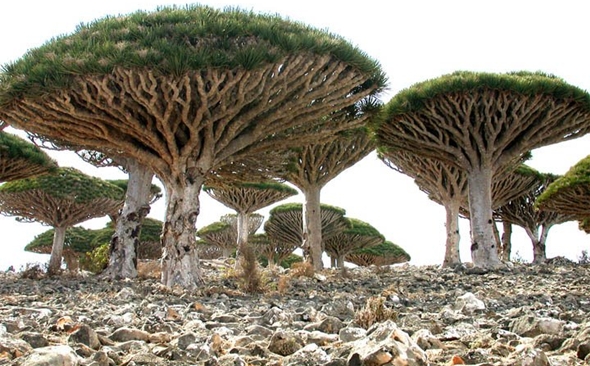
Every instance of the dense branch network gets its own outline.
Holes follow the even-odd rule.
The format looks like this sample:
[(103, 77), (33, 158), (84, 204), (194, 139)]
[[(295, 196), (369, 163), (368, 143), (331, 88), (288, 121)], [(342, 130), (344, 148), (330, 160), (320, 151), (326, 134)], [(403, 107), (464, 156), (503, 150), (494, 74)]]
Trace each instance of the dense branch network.
[(0, 183), (45, 174), (56, 170), (58, 164), (41, 150), (34, 145), (14, 135), (0, 131)]

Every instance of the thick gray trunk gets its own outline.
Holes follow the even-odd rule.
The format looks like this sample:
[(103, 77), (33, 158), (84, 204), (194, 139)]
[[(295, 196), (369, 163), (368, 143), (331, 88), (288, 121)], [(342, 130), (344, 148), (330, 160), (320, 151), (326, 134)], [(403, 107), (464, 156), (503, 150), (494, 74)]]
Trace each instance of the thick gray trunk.
[(241, 212), (237, 212), (237, 256), (242, 256), (243, 251), (248, 244), (249, 230), (249, 214)]
[(501, 261), (499, 260), (496, 239), (494, 233), (494, 222), (492, 214), (491, 188), (493, 172), (491, 168), (474, 168), (468, 175), (468, 183), (469, 205), (472, 243), (471, 248), (471, 254), (474, 265), (483, 268), (495, 268), (501, 266)]
[(310, 186), (304, 191), (305, 199), (303, 221), (303, 243), (304, 252), (307, 251), (309, 257), (305, 259), (310, 261), (315, 271), (323, 269), (322, 255), (323, 253), (322, 243), (321, 222), (321, 217), (320, 196), (321, 188), (316, 186)]
[(331, 268), (336, 268), (337, 266), (337, 258), (334, 256), (330, 256)]
[(139, 244), (139, 238), (143, 221), (150, 209), (151, 185), (153, 174), (148, 168), (137, 163), (130, 163), (126, 165), (129, 178), (125, 201), (123, 208), (116, 222), (115, 231), (110, 244), (110, 253), (108, 266), (103, 273), (112, 278), (133, 278), (137, 277), (137, 248)]
[(178, 185), (173, 187), (167, 186), (167, 206), (166, 219), (163, 230), (162, 239), (163, 254), (162, 259), (162, 284), (169, 287), (177, 285), (187, 289), (193, 289), (203, 283), (196, 245), (196, 222), (200, 208), (199, 195), (204, 179), (200, 176), (198, 180), (194, 178), (183, 186)]
[(447, 234), (445, 255), (442, 267), (448, 267), (460, 264), (461, 263), (460, 256), (460, 247), (459, 216), (460, 202), (452, 202), (446, 205), (445, 204), (446, 216), (446, 228)]
[(50, 276), (59, 274), (61, 268), (63, 251), (63, 247), (65, 239), (66, 229), (65, 227), (54, 227), (54, 234), (52, 248), (47, 272)]
[(344, 255), (338, 255), (336, 260), (336, 264), (337, 268), (343, 268), (344, 266)]
[(511, 259), (511, 243), (512, 229), (512, 225), (511, 223), (506, 221), (502, 221), (503, 225), (503, 233), (501, 238), (502, 246), (502, 251), (501, 259), (504, 261), (510, 261)]

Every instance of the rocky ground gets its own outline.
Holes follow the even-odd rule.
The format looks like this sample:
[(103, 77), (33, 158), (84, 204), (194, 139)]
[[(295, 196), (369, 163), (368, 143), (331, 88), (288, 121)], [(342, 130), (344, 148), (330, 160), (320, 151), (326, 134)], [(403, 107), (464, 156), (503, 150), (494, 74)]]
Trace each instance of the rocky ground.
[(546, 265), (536, 266), (517, 264), (502, 272), (486, 272), (468, 268), (441, 269), (436, 266), (350, 269), (346, 273), (329, 269), (308, 278), (302, 269), (265, 274), (266, 293), (252, 295), (243, 293), (231, 270), (219, 265), (205, 271), (206, 285), (196, 292), (164, 288), (154, 279), (127, 281), (108, 281), (89, 276), (66, 276), (59, 278), (28, 279), (13, 273), (0, 274), (0, 365), (243, 365), (348, 365), (352, 366), (407, 365), (590, 365), (590, 265), (576, 265), (559, 257)]

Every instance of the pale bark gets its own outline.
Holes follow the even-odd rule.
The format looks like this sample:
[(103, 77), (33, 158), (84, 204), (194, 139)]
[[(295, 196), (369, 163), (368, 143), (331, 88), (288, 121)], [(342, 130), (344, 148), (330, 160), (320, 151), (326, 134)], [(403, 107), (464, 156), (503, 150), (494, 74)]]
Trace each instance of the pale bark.
[(501, 259), (504, 261), (511, 261), (511, 252), (512, 246), (511, 242), (512, 230), (512, 224), (508, 221), (502, 221), (503, 227), (503, 233), (501, 239), (502, 244)]
[(543, 225), (541, 228), (541, 232), (539, 234), (539, 230), (537, 227), (533, 228), (524, 228), (527, 234), (531, 240), (533, 248), (533, 264), (543, 264), (546, 260), (546, 242), (549, 230), (550, 230), (551, 226), (547, 226)]
[(303, 220), (303, 233), (304, 240), (302, 244), (304, 251), (307, 251), (309, 257), (305, 259), (312, 263), (314, 270), (322, 270), (323, 268), (322, 253), (323, 255), (322, 240), (321, 209), (320, 204), (320, 197), (321, 187), (310, 184), (304, 192), (305, 194), (305, 200)]
[(236, 268), (237, 269), (241, 260), (245, 260), (245, 254), (247, 249), (248, 243), (248, 239), (250, 231), (249, 228), (249, 214), (244, 212), (237, 212), (237, 243)]
[(130, 159), (126, 166), (129, 176), (128, 184), (124, 206), (116, 222), (115, 232), (111, 240), (110, 247), (110, 251), (109, 264), (104, 274), (112, 278), (137, 278), (137, 250), (141, 228), (144, 219), (150, 211), (151, 185), (153, 174), (150, 169)]
[(472, 243), (471, 248), (471, 254), (474, 265), (484, 268), (494, 268), (500, 266), (501, 262), (498, 257), (497, 245), (493, 225), (491, 191), (493, 172), (491, 168), (480, 167), (474, 168), (468, 173), (468, 185), (469, 205)]
[(187, 289), (193, 289), (203, 283), (196, 244), (196, 222), (200, 208), (199, 193), (204, 181), (204, 177), (199, 176), (184, 180), (184, 184), (172, 187), (170, 182), (165, 182), (168, 202), (162, 237), (163, 254), (162, 259), (162, 276), (161, 281), (163, 285), (170, 287), (177, 285)]
[(460, 248), (459, 243), (460, 243), (459, 220), (459, 212), (461, 205), (461, 199), (446, 203), (445, 205), (446, 215), (446, 225), (447, 235), (445, 255), (442, 267), (451, 267), (455, 265), (461, 264), (460, 255)]
[(61, 269), (63, 251), (63, 247), (65, 239), (66, 231), (67, 227), (54, 227), (54, 235), (52, 248), (48, 267), (47, 274), (51, 276), (59, 273)]

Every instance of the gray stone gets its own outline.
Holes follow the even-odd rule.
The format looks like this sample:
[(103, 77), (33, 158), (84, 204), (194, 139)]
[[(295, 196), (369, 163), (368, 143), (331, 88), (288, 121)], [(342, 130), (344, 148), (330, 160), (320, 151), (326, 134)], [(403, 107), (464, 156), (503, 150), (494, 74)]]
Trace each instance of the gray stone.
[(113, 341), (118, 342), (124, 342), (133, 340), (148, 341), (149, 339), (149, 333), (138, 329), (124, 327), (116, 330), (108, 337)]
[(51, 346), (34, 349), (32, 353), (26, 357), (22, 364), (24, 366), (79, 366), (82, 360), (74, 351), (71, 347), (63, 345), (56, 346)]
[(97, 333), (93, 329), (86, 325), (82, 325), (68, 336), (68, 343), (72, 344), (73, 343), (81, 343), (95, 350), (99, 349), (101, 345)]
[(526, 315), (512, 321), (510, 328), (511, 331), (523, 337), (534, 337), (543, 334), (557, 335), (562, 333), (565, 323), (564, 321), (551, 318), (539, 317), (532, 315)]

